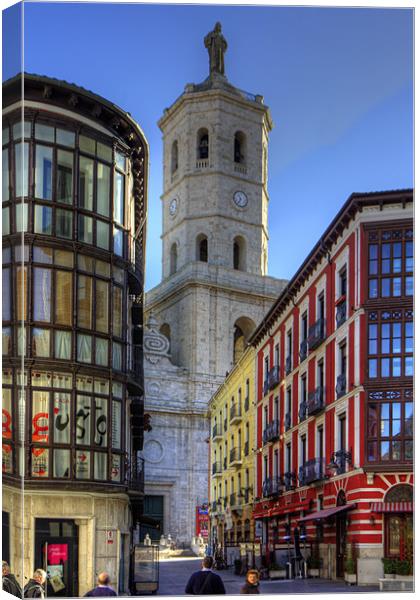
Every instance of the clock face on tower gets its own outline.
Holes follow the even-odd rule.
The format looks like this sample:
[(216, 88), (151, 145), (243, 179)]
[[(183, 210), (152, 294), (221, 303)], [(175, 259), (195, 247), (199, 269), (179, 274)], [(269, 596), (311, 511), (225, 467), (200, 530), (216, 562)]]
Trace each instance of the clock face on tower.
[(236, 191), (233, 196), (234, 203), (235, 203), (237, 207), (241, 208), (245, 208), (246, 207), (248, 203), (248, 199), (246, 194), (242, 191)]
[(171, 216), (175, 216), (178, 206), (178, 202), (177, 198), (173, 198), (175, 199), (172, 199), (169, 205), (169, 213)]

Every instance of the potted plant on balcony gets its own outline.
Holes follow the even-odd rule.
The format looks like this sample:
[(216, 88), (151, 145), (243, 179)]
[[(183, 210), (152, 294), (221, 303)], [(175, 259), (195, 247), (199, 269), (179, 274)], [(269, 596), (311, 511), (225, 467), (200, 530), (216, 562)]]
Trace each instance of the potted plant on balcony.
[(345, 572), (344, 574), (344, 578), (347, 584), (351, 585), (356, 584), (357, 580), (356, 567), (356, 562), (353, 558), (353, 557), (350, 556), (346, 559), (344, 567)]
[(321, 563), (320, 558), (314, 555), (312, 555), (308, 557), (307, 564), (307, 573), (308, 577), (320, 577), (320, 569)]
[(384, 578), (388, 579), (392, 579), (395, 578), (396, 570), (396, 562), (394, 559), (388, 558), (382, 558), (382, 560), (384, 568)]

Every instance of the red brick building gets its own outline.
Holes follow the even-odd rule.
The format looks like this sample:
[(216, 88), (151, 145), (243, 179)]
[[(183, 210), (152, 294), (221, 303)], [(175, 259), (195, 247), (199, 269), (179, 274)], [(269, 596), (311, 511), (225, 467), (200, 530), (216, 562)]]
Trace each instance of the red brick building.
[(382, 556), (408, 560), (412, 552), (413, 468), (413, 203), (412, 190), (351, 195), (250, 339), (257, 352), (257, 410), (256, 475), (254, 516), (266, 554), (287, 547), (298, 533), (302, 542), (322, 559), (321, 575), (335, 579), (344, 576), (346, 554), (357, 559), (358, 583), (376, 582), (383, 573)]

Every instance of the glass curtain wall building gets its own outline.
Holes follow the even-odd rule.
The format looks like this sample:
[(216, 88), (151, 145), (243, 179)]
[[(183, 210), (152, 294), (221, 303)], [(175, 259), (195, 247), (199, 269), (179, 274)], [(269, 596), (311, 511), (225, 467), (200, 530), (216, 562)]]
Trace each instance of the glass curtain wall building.
[(128, 591), (130, 534), (142, 513), (143, 491), (143, 468), (138, 454), (143, 445), (143, 405), (142, 316), (148, 147), (141, 129), (128, 114), (106, 100), (79, 87), (53, 79), (24, 74), (24, 103), (20, 75), (3, 85), (3, 198), (3, 415), (2, 442), (4, 553), (22, 582), (38, 567), (47, 568), (52, 578), (48, 586), (48, 595), (83, 595), (94, 583), (95, 573), (107, 569), (120, 592)]

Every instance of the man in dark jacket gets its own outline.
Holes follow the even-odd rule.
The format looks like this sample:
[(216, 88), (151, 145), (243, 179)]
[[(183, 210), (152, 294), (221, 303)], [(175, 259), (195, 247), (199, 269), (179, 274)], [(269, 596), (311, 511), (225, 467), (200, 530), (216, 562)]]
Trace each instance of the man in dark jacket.
[(109, 586), (111, 579), (107, 572), (103, 572), (98, 575), (97, 583), (96, 587), (85, 594), (85, 597), (104, 597), (117, 596), (116, 592)]
[(10, 566), (6, 561), (2, 561), (2, 586), (3, 590), (17, 597), (22, 598), (22, 591), (20, 586), (14, 575), (10, 571)]
[(202, 569), (192, 574), (186, 586), (185, 590), (185, 594), (202, 595), (226, 594), (223, 582), (219, 575), (212, 572), (213, 560), (212, 556), (206, 556), (202, 562)]
[(35, 569), (33, 576), (26, 585), (24, 589), (24, 598), (39, 598), (44, 599), (45, 597), (44, 584), (46, 580), (47, 576), (46, 572), (42, 569)]

